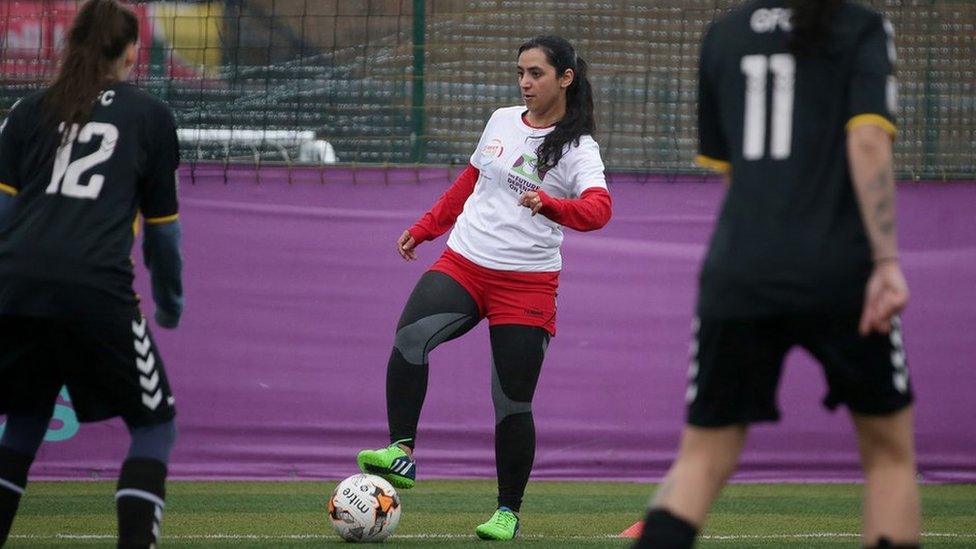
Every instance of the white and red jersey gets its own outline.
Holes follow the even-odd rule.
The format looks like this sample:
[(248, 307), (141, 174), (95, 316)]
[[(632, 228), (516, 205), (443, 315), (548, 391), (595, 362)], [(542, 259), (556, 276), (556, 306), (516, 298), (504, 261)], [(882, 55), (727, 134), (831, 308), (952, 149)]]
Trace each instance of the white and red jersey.
[[(470, 162), (478, 174), (473, 190), (464, 203), (448, 241), (448, 247), (475, 263), (490, 269), (529, 272), (548, 272), (561, 270), (560, 246), (563, 239), (562, 225), (549, 217), (561, 218), (556, 212), (567, 199), (578, 199), (587, 189), (600, 190), (605, 197), (606, 214), (599, 227), (609, 219), (609, 198), (599, 146), (589, 135), (581, 136), (578, 145), (571, 144), (555, 168), (539, 172), (536, 151), (545, 137), (555, 127), (537, 128), (528, 125), (523, 118), (524, 106), (516, 106), (496, 110), (488, 122)], [(548, 207), (533, 217), (530, 210), (517, 204), (524, 191), (540, 191)]]

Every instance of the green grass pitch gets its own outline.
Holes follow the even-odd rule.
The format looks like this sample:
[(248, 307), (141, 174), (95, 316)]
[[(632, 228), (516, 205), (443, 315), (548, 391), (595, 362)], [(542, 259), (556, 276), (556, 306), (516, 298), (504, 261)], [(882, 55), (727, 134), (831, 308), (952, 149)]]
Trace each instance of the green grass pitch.
[[(163, 547), (276, 548), (346, 546), (332, 531), (325, 514), (325, 501), (336, 482), (170, 482), (163, 525)], [(699, 546), (703, 547), (859, 547), (859, 486), (847, 484), (735, 484), (727, 488), (715, 506)], [(648, 484), (532, 481), (523, 506), (521, 547), (627, 547), (629, 543), (614, 536), (638, 519), (652, 489)], [(8, 547), (114, 547), (115, 520), (113, 499), (114, 483), (105, 482), (31, 482), (14, 525)], [(408, 491), (402, 489), (403, 515), (396, 533), (385, 545), (393, 547), (469, 547), (479, 542), (472, 532), (475, 525), (490, 517), (494, 502), (493, 481), (425, 481)], [(923, 544), (927, 547), (976, 547), (976, 485), (927, 485), (922, 488), (925, 517)]]

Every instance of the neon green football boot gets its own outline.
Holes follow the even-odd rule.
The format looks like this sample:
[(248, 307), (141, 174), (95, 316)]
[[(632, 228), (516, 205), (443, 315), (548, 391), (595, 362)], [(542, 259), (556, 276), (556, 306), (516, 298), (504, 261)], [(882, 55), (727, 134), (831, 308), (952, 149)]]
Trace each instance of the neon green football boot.
[(477, 536), (484, 540), (512, 540), (519, 535), (519, 519), (517, 515), (507, 507), (501, 507), (496, 510), (492, 516), (487, 522), (477, 526), (476, 531)]
[(385, 448), (374, 450), (364, 450), (358, 453), (357, 462), (360, 469), (364, 473), (377, 475), (391, 483), (395, 488), (409, 489), (415, 486), (416, 470), (416, 463), (399, 445), (398, 441)]

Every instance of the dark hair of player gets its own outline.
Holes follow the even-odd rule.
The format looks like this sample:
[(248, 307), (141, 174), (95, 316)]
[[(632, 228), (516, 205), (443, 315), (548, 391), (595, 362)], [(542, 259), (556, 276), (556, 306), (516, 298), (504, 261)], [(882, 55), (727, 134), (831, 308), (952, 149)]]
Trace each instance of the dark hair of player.
[(544, 52), (549, 63), (555, 67), (557, 77), (563, 75), (567, 69), (573, 70), (575, 75), (572, 84), (566, 89), (566, 114), (556, 125), (555, 129), (547, 135), (537, 150), (539, 166), (555, 167), (563, 156), (565, 146), (571, 142), (578, 145), (580, 136), (594, 133), (595, 128), (592, 87), (587, 77), (588, 65), (575, 51), (568, 41), (558, 36), (547, 35), (534, 37), (522, 44), (518, 50), (519, 55), (528, 49), (539, 48)]
[(792, 29), (789, 42), (791, 51), (796, 55), (810, 54), (820, 50), (824, 45), (829, 32), (834, 14), (842, 4), (843, 0), (789, 0), (788, 4), (792, 11)]
[[(64, 121), (69, 128), (72, 124), (86, 122), (91, 113), (92, 106), (100, 91), (113, 80), (112, 67), (129, 45), (139, 40), (138, 20), (134, 13), (114, 0), (88, 0), (79, 10), (67, 34), (63, 48), (61, 66), (52, 84), (45, 93), (44, 102), (53, 123)], [(66, 131), (65, 136), (71, 133)]]

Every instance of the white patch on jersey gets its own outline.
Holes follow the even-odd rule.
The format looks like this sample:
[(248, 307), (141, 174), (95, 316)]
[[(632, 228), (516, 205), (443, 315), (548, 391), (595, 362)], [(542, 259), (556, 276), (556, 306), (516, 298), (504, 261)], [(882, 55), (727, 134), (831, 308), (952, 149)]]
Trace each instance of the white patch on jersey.
[(111, 90), (107, 90), (100, 93), (99, 97), (98, 99), (101, 105), (106, 107), (111, 106), (114, 100), (115, 96), (115, 91)]
[(757, 33), (770, 33), (779, 30), (784, 32), (788, 32), (792, 30), (792, 10), (784, 8), (763, 8), (755, 11), (750, 18), (750, 25), (753, 31)]

